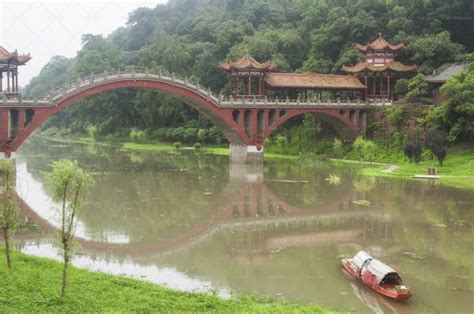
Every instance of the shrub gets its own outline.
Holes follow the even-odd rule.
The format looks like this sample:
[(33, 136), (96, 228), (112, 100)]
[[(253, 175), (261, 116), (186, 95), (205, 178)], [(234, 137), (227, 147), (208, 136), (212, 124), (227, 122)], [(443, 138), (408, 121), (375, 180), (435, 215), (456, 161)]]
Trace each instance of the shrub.
[(98, 139), (98, 130), (96, 125), (90, 124), (87, 127), (87, 133), (94, 141)]
[(423, 75), (421, 73), (409, 80), (408, 85), (408, 89), (407, 98), (411, 100), (421, 97), (426, 96), (428, 93), (429, 88), (428, 84), (425, 80)]
[(176, 150), (179, 150), (182, 146), (181, 142), (174, 142), (173, 146), (174, 146)]
[(138, 143), (142, 143), (145, 141), (146, 137), (145, 133), (143, 130), (139, 130), (134, 128), (130, 130), (129, 136), (132, 141)]
[(332, 152), (334, 156), (334, 157), (338, 158), (342, 158), (344, 153), (343, 150), (343, 145), (341, 140), (337, 138), (335, 138), (332, 144)]
[(201, 147), (201, 143), (195, 143), (194, 146), (195, 151), (199, 151), (200, 150), (202, 146)]
[(186, 142), (193, 142), (197, 140), (197, 135), (198, 129), (194, 128), (188, 128), (186, 129), (185, 130), (183, 140)]
[(172, 133), (172, 138), (175, 140), (181, 140), (185, 137), (184, 136), (186, 129), (183, 127), (177, 127), (179, 128), (175, 128)]

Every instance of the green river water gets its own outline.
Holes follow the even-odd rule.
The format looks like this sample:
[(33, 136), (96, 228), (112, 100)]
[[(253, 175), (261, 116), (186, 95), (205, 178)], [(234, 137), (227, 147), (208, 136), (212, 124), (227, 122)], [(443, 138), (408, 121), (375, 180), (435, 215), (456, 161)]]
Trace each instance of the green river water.
[[(213, 291), (225, 298), (235, 294), (252, 294), (279, 297), (298, 302), (313, 302), (336, 309), (378, 313), (387, 312), (473, 312), (474, 260), (474, 192), (442, 186), (422, 181), (401, 181), (358, 176), (359, 166), (336, 166), (326, 163), (311, 166), (299, 161), (267, 160), (264, 166), (229, 165), (227, 157), (195, 154), (192, 150), (158, 153), (123, 151), (117, 148), (91, 145), (58, 143), (34, 137), (21, 148), (16, 157), (18, 194), (33, 209), (24, 214), (35, 220), (41, 232), (18, 238), (17, 247), (26, 254), (58, 258), (53, 238), (58, 219), (57, 207), (44, 188), (44, 172), (51, 170), (50, 163), (61, 158), (76, 158), (80, 165), (92, 172), (96, 183), (80, 216), (77, 233), (81, 249), (72, 264), (80, 267), (138, 278), (186, 291)], [(344, 275), (340, 266), (340, 258), (354, 255), (358, 250), (365, 250), (399, 271), (404, 281), (416, 294), (406, 303), (394, 303), (368, 290)], [(329, 175), (339, 176), (340, 182), (328, 180)]]

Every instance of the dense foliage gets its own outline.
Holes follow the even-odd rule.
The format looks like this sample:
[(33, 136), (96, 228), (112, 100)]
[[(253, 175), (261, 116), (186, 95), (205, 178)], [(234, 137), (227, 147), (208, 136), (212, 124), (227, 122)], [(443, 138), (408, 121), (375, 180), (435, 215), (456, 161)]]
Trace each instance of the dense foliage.
[[(153, 9), (141, 8), (131, 13), (127, 24), (114, 32), (106, 38), (89, 34), (83, 36), (83, 47), (74, 59), (55, 57), (27, 87), (26, 93), (31, 96), (45, 94), (53, 85), (95, 73), (100, 73), (131, 65), (171, 71), (193, 78), (216, 92), (226, 92), (229, 88), (225, 75), (218, 70), (217, 62), (227, 59), (235, 59), (248, 50), (258, 61), (273, 59), (281, 71), (315, 71), (325, 73), (337, 73), (342, 65), (354, 64), (361, 57), (353, 47), (355, 43), (365, 43), (376, 38), (378, 32), (382, 32), (386, 38), (395, 43), (403, 41), (408, 47), (399, 57), (402, 62), (417, 64), (423, 73), (429, 73), (443, 63), (462, 60), (464, 53), (473, 50), (474, 44), (470, 35), (474, 33), (473, 8), (470, 0), (443, 1), (439, 0), (414, 1), (406, 0), (324, 0), (171, 0), (165, 5), (159, 5)], [(207, 119), (171, 95), (154, 91), (125, 89), (100, 94), (89, 98), (57, 115), (49, 124), (68, 128), (75, 132), (84, 132), (93, 124), (99, 137), (111, 134), (128, 135), (131, 128), (148, 129), (150, 134), (157, 129), (182, 127), (197, 129), (207, 129), (211, 126)], [(411, 89), (417, 92), (424, 92), (423, 87), (415, 82)], [(397, 88), (401, 93), (407, 88), (406, 84)]]

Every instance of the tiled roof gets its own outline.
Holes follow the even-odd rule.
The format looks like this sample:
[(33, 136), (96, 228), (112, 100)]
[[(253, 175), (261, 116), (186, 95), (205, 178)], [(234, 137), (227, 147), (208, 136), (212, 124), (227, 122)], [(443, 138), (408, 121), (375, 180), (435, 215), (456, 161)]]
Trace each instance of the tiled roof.
[(29, 61), (31, 58), (30, 54), (24, 54), (20, 55), (15, 51), (11, 53), (9, 52), (4, 48), (0, 46), (0, 62), (5, 63), (9, 63), (13, 64), (22, 65)]
[(272, 87), (277, 88), (291, 88), (314, 89), (364, 89), (367, 87), (359, 81), (356, 77), (345, 75), (327, 75), (315, 73), (281, 73), (271, 72), (273, 73), (268, 73), (265, 79), (266, 83)]
[(276, 68), (276, 66), (272, 61), (268, 61), (264, 63), (260, 63), (257, 61), (247, 53), (237, 61), (233, 62), (225, 63), (221, 63), (219, 64), (219, 68), (226, 71), (230, 71), (231, 69), (242, 70), (254, 69), (261, 70), (265, 70), (270, 71)]
[(405, 65), (397, 61), (394, 61), (388, 64), (382, 66), (378, 66), (370, 65), (365, 61), (357, 64), (353, 66), (342, 66), (342, 70), (346, 72), (355, 73), (363, 71), (370, 71), (379, 72), (387, 70), (392, 70), (398, 72), (409, 72), (414, 71), (417, 69), (416, 65)]
[(362, 52), (366, 52), (368, 50), (383, 50), (388, 49), (393, 51), (397, 51), (402, 49), (406, 46), (402, 43), (401, 43), (397, 45), (393, 45), (388, 42), (383, 38), (381, 33), (379, 33), (379, 38), (365, 45), (356, 44), (356, 48), (360, 51)]
[(426, 81), (432, 83), (443, 83), (447, 81), (451, 77), (460, 73), (466, 68), (466, 64), (458, 64), (448, 63), (443, 65), (436, 70), (434, 72), (432, 75), (426, 75), (425, 78)]

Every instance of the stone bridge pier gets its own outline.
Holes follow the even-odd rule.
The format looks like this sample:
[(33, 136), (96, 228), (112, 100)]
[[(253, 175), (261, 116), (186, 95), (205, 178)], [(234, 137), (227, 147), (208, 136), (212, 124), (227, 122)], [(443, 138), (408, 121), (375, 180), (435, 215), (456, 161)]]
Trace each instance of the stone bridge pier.
[(230, 144), (230, 152), (229, 159), (230, 163), (245, 164), (263, 164), (264, 160), (263, 146), (259, 149), (254, 145), (248, 145)]

